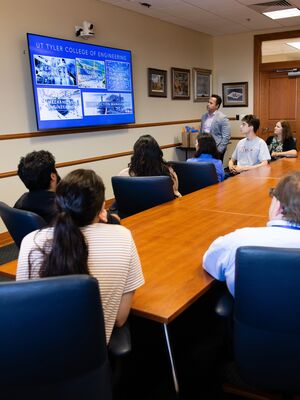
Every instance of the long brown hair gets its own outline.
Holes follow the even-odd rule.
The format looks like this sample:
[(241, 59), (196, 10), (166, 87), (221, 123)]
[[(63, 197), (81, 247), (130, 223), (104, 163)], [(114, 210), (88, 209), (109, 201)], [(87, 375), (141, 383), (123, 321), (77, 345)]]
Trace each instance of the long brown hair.
[(284, 144), (285, 140), (286, 140), (292, 137), (293, 137), (293, 135), (291, 127), (288, 121), (284, 120), (282, 120), (280, 121), (282, 128), (282, 141)]

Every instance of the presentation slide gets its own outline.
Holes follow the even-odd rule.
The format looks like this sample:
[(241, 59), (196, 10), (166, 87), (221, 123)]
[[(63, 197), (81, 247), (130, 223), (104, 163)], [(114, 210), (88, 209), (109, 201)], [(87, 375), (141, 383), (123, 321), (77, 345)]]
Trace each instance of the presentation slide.
[(132, 76), (132, 60), (130, 51), (42, 36), (29, 33), (27, 35), (37, 123), (38, 130), (47, 130), (65, 128), (101, 126), (135, 123), (134, 106), (134, 98)]

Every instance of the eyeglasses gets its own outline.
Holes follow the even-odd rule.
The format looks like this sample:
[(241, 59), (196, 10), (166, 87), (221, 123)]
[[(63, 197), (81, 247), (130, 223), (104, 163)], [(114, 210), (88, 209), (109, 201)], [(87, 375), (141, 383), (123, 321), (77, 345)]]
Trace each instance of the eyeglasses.
[(269, 195), (271, 198), (276, 197), (276, 188), (270, 188), (269, 191)]

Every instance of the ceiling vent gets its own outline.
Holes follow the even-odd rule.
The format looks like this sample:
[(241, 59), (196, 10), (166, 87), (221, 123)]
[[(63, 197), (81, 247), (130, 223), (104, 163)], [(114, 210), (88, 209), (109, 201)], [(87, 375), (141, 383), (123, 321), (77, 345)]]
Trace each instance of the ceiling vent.
[(293, 8), (294, 6), (288, 2), (284, 0), (282, 1), (273, 1), (262, 3), (254, 4), (247, 6), (251, 9), (256, 11), (260, 13), (275, 11), (289, 9), (289, 8)]

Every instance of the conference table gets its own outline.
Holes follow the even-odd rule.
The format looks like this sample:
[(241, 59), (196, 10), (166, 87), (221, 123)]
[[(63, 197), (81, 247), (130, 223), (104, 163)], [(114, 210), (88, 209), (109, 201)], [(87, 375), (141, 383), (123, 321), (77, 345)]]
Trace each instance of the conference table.
[(281, 176), (293, 170), (300, 170), (300, 161), (296, 159), (281, 159), (271, 163), (267, 166), (242, 173), (221, 183), (214, 185), (124, 219), (121, 223), (131, 230), (140, 256), (146, 283), (135, 292), (132, 308), (133, 314), (161, 323), (163, 327), (172, 372), (175, 391), (179, 393), (179, 387), (173, 355), (168, 330), (168, 324), (184, 311), (214, 285), (214, 279), (202, 269), (202, 263), (203, 255), (213, 240), (238, 228), (263, 226), (267, 223), (270, 200), (269, 195), (269, 189), (276, 186)]
[[(132, 313), (136, 315), (162, 324), (166, 342), (173, 379), (175, 391), (179, 393), (179, 388), (175, 365), (168, 330), (168, 324), (186, 310), (215, 284), (215, 280), (201, 268), (203, 255), (213, 240), (238, 228), (264, 226), (268, 220), (269, 196), (269, 189), (275, 186), (283, 175), (293, 170), (300, 170), (300, 161), (296, 159), (285, 159), (275, 161), (264, 167), (242, 173), (221, 183), (211, 186), (132, 216), (122, 220), (122, 224), (131, 230), (136, 244), (141, 261), (145, 278), (145, 284), (136, 291), (132, 306)], [(10, 272), (0, 269), (0, 275), (14, 276), (16, 268), (10, 265)]]

